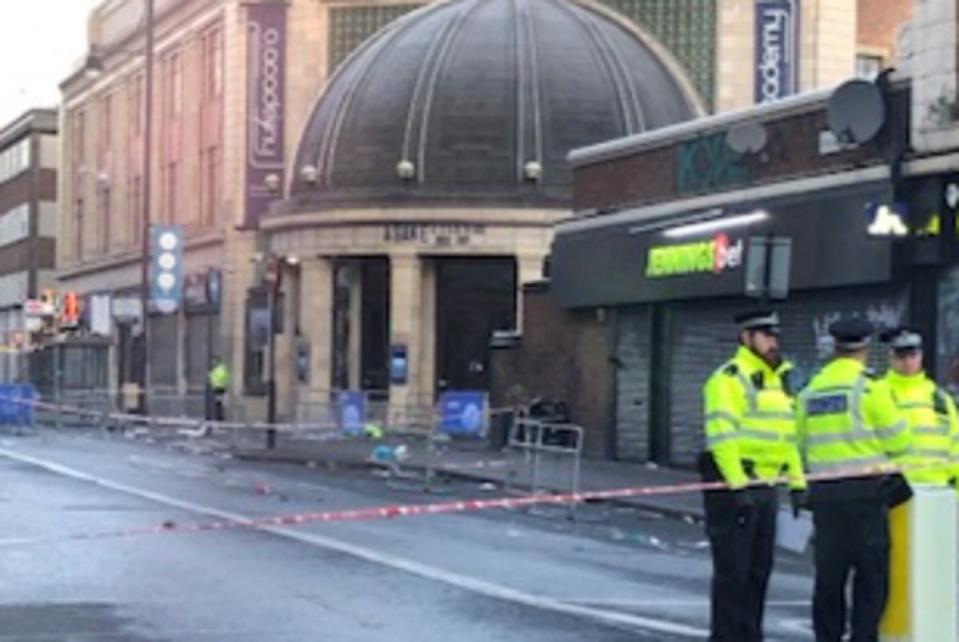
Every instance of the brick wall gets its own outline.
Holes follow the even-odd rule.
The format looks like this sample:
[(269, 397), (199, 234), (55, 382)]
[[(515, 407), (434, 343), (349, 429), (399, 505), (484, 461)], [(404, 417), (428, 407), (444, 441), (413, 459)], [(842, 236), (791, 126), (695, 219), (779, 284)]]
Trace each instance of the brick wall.
[(581, 425), (586, 430), (585, 445), (586, 454), (595, 457), (605, 457), (609, 451), (610, 402), (612, 381), (607, 357), (610, 353), (608, 323), (597, 319), (595, 311), (569, 311), (561, 308), (542, 283), (524, 287), (524, 331), (522, 341), (514, 348), (494, 350), (491, 358), (492, 372), (491, 396), (494, 407), (509, 406), (511, 391), (518, 392), (521, 402), (528, 402), (532, 397), (539, 396), (558, 399), (567, 402), (573, 424)]
[(909, 21), (912, 16), (912, 0), (857, 0), (857, 43), (860, 51), (886, 56), (886, 62), (892, 62), (889, 58), (895, 55), (897, 37), (900, 27)]
[[(780, 181), (830, 174), (853, 169), (879, 165), (885, 162), (878, 144), (873, 142), (828, 155), (820, 154), (819, 135), (827, 126), (826, 103), (807, 104), (800, 110), (790, 110), (762, 117), (768, 141), (760, 154), (741, 154), (731, 151), (725, 142), (731, 124), (714, 125), (708, 122), (695, 132), (629, 153), (609, 159), (581, 165), (574, 169), (574, 207), (575, 211), (620, 209), (665, 202), (679, 198), (710, 194)], [(888, 123), (908, 122), (910, 95), (908, 86), (897, 86), (891, 96)]]

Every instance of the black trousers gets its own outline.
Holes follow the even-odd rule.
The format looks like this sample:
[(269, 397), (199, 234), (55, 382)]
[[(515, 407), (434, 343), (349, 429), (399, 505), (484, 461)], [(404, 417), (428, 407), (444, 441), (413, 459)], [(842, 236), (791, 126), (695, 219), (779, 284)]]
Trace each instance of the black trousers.
[(224, 415), (223, 399), (225, 395), (225, 390), (219, 389), (214, 389), (207, 385), (206, 390), (206, 419), (214, 421), (224, 421)]
[(824, 502), (813, 506), (815, 530), (815, 564), (816, 574), (813, 604), (813, 622), (817, 642), (841, 642), (846, 631), (848, 607), (846, 596), (846, 588), (851, 576), (853, 582), (851, 615), (848, 619), (851, 630), (850, 642), (878, 642), (878, 629), (888, 593), (889, 551), (888, 507), (880, 500)]
[(728, 491), (709, 491), (704, 494), (707, 534), (710, 542), (713, 562), (713, 574), (711, 590), (711, 634), (708, 642), (762, 642), (765, 599), (773, 561), (778, 500), (775, 489), (747, 489), (752, 501), (752, 506), (737, 507), (733, 493)]

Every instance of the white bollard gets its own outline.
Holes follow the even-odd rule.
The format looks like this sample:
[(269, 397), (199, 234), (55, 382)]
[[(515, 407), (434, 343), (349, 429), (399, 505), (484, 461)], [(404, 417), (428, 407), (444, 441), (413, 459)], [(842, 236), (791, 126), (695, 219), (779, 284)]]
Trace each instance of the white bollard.
[(906, 546), (899, 556), (893, 550), (890, 595), (882, 626), (881, 642), (945, 642), (957, 639), (957, 541), (957, 499), (954, 489), (935, 486), (913, 485), (914, 498), (890, 519), (894, 545)]

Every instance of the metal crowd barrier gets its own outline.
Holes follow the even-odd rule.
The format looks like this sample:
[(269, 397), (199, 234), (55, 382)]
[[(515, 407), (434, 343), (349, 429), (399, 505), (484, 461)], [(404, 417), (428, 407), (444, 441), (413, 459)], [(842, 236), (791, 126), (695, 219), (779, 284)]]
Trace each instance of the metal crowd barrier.
[(1, 384), (0, 389), (0, 425), (12, 428), (12, 433), (18, 435), (23, 434), (33, 426), (34, 416), (34, 408), (32, 403), (36, 396), (36, 392), (32, 385), (25, 384)]
[(205, 419), (207, 414), (208, 396), (206, 388), (194, 388), (181, 392), (173, 387), (157, 387), (149, 389), (148, 394), (150, 413), (157, 416), (182, 418)]
[(389, 472), (388, 483), (398, 488), (413, 488), (427, 492), (436, 492), (434, 484), (444, 459), (444, 450), (453, 440), (485, 438), (489, 429), (490, 413), (486, 393), (465, 391), (443, 393), (437, 403), (416, 400), (407, 404), (391, 404), (374, 391), (330, 391), (315, 393), (296, 407), (293, 421), (273, 424), (248, 420), (210, 421), (205, 418), (206, 390), (180, 392), (172, 388), (155, 387), (148, 390), (151, 413), (147, 416), (123, 411), (123, 390), (61, 390), (52, 398), (44, 395), (36, 407), (26, 404), (25, 408), (43, 415), (46, 423), (62, 428), (112, 431), (153, 441), (184, 440), (195, 443), (199, 437), (216, 447), (246, 450), (264, 448), (267, 431), (275, 431), (277, 447), (299, 448), (304, 441), (327, 442), (352, 442), (356, 453), (382, 465)]
[[(578, 425), (550, 423), (524, 417), (515, 417), (511, 428), (507, 444), (508, 490), (521, 493), (526, 492), (537, 495), (555, 492), (566, 493), (578, 493), (580, 489), (581, 465), (584, 437), (584, 429)], [(571, 503), (562, 507), (571, 519), (575, 517), (576, 503)]]
[(70, 428), (83, 428), (105, 430), (115, 426), (110, 417), (118, 411), (116, 391), (101, 389), (67, 389), (59, 391), (54, 400), (55, 406), (53, 422), (58, 429), (62, 429), (67, 418), (63, 409), (68, 408), (76, 410), (69, 418)]

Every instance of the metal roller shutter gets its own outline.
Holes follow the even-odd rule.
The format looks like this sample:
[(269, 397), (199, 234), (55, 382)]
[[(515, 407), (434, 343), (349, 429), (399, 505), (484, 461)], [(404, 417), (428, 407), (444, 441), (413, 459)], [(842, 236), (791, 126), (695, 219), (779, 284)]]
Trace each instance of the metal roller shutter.
[(647, 307), (623, 309), (619, 314), (618, 321), (616, 355), (617, 359), (616, 392), (616, 455), (618, 459), (645, 461), (649, 456), (650, 347), (651, 325), (651, 309)]
[[(669, 369), (670, 383), (671, 464), (690, 467), (703, 446), (701, 414), (702, 410), (702, 387), (707, 377), (736, 351), (737, 334), (731, 320), (737, 313), (752, 308), (756, 304), (739, 299), (677, 304), (671, 307), (670, 365)], [(793, 295), (789, 301), (773, 304), (782, 316), (781, 351), (796, 367), (796, 380), (800, 385), (809, 379), (831, 353), (832, 344), (827, 332), (829, 325), (841, 316), (852, 315), (866, 316), (877, 326), (889, 326), (905, 322), (908, 318), (908, 300), (905, 288), (888, 286), (810, 292)], [(881, 372), (886, 366), (885, 350), (875, 343), (870, 365)]]
[(959, 395), (959, 269), (953, 269), (942, 276), (939, 285), (938, 335), (937, 364), (937, 372), (939, 380), (955, 395)]

